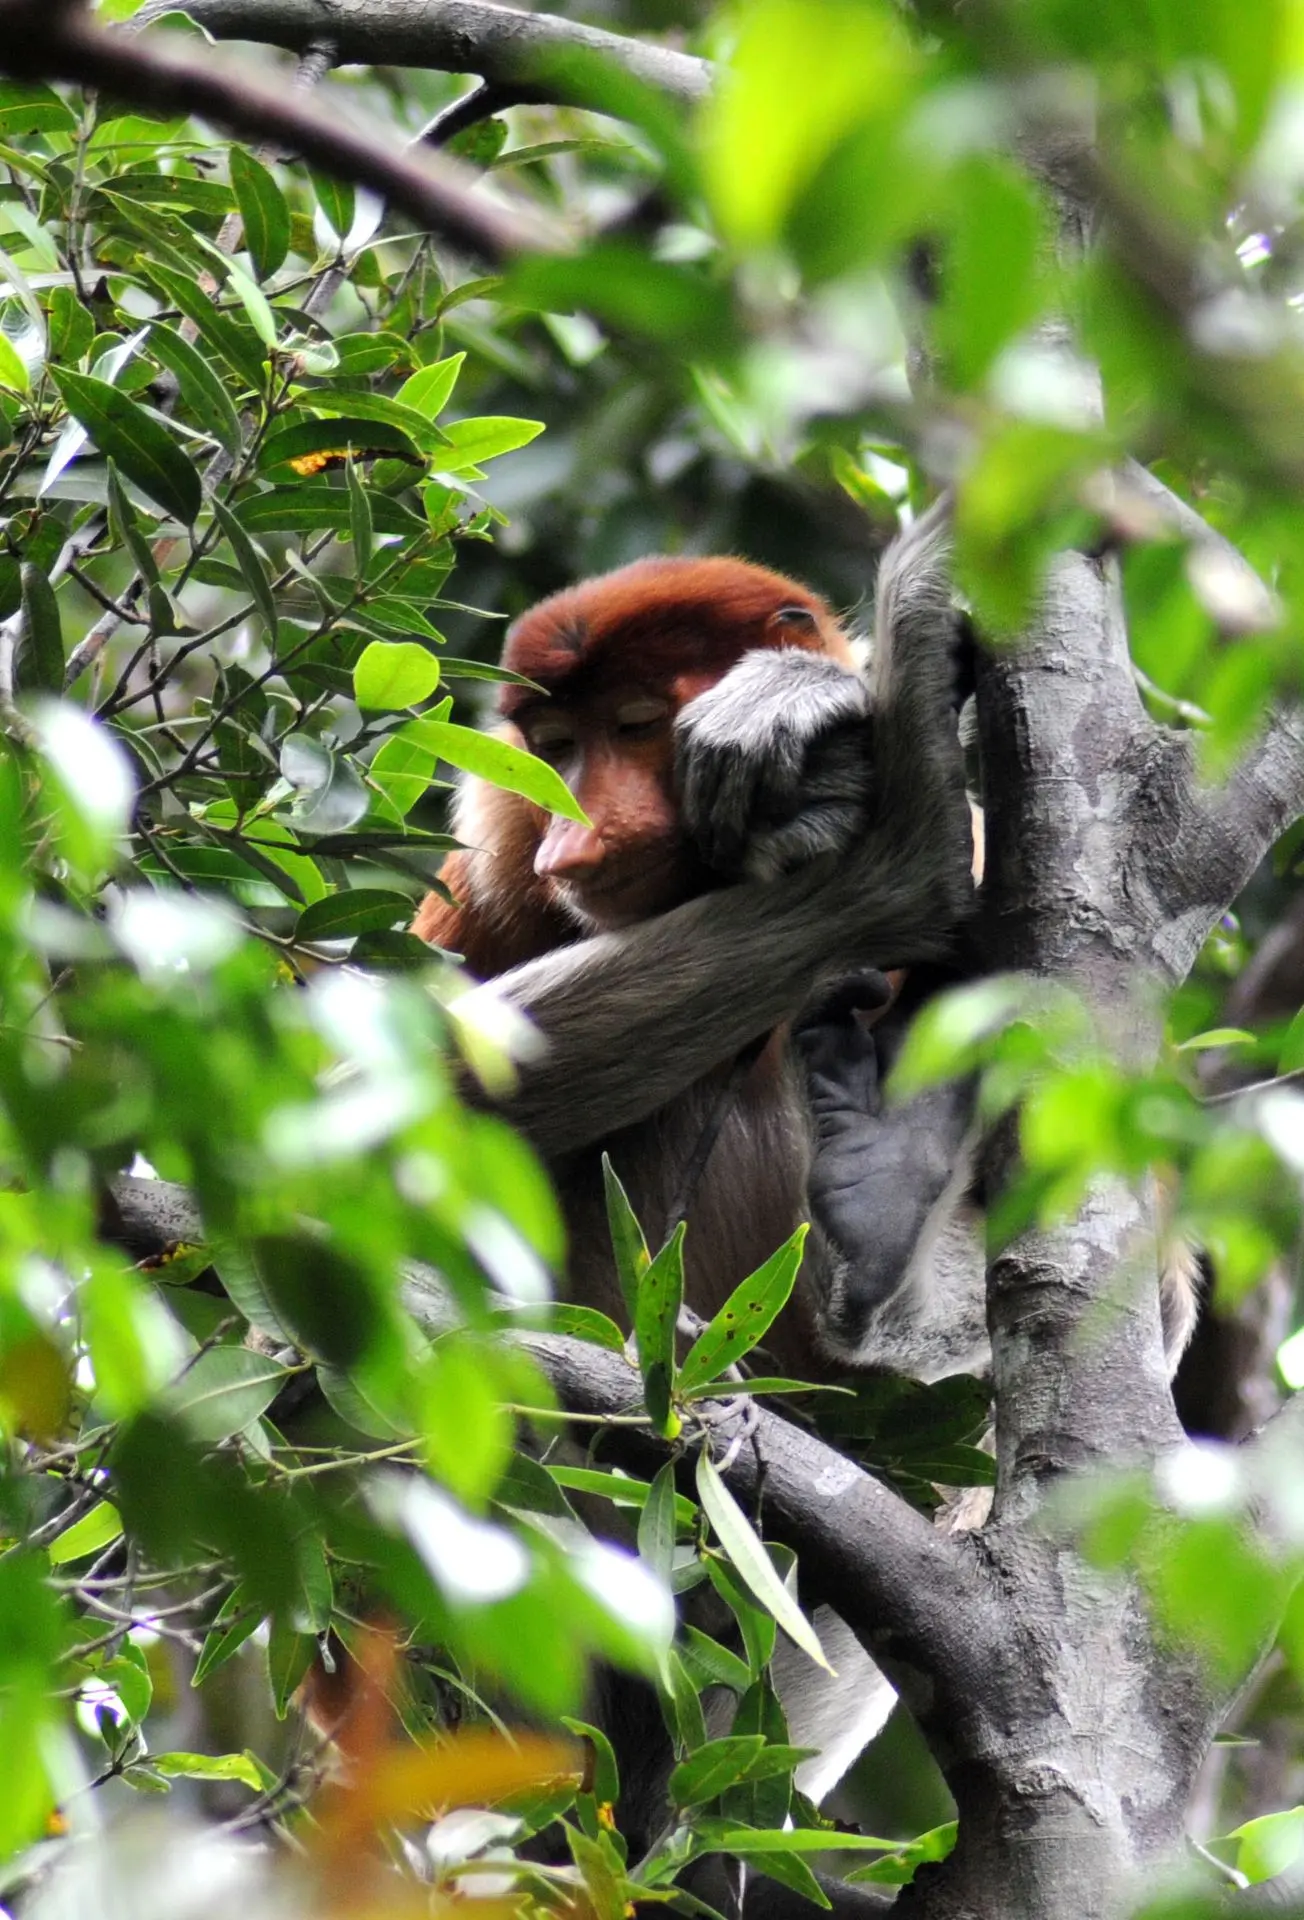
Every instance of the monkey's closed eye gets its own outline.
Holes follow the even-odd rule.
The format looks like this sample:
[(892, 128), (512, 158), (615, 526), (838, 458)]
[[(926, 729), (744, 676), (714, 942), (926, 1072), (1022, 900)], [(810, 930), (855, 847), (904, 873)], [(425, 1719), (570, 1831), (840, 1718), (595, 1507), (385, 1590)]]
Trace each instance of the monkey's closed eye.
[(617, 728), (622, 735), (636, 737), (652, 733), (668, 719), (670, 712), (669, 701), (649, 694), (648, 696), (635, 696), (621, 702), (616, 711)]
[(818, 623), (815, 615), (810, 609), (796, 604), (779, 608), (771, 617), (773, 624), (796, 626), (812, 631), (817, 629)]

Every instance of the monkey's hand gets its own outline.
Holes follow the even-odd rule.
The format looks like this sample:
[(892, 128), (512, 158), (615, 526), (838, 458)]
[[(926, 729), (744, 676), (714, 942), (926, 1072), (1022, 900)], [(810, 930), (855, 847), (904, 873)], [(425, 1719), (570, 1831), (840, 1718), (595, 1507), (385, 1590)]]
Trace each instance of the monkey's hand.
[(875, 1005), (855, 977), (794, 1028), (793, 1040), (805, 1066), (814, 1137), (807, 1192), (812, 1214), (841, 1257), (834, 1297), (823, 1302), (826, 1336), (837, 1349), (853, 1356), (864, 1342), (872, 1314), (903, 1286), (931, 1213), (949, 1185), (961, 1155), (971, 1096), (953, 1086), (931, 1089), (900, 1105), (890, 1106), (883, 1100), (880, 1075), (889, 1028), (867, 1029), (856, 1016), (858, 1010)]
[(685, 830), (708, 867), (726, 876), (773, 879), (825, 854), (840, 855), (856, 842), (865, 828), (870, 788), (870, 693), (860, 677), (824, 657), (795, 649), (748, 652), (721, 681), (686, 705), (676, 721), (677, 777)]

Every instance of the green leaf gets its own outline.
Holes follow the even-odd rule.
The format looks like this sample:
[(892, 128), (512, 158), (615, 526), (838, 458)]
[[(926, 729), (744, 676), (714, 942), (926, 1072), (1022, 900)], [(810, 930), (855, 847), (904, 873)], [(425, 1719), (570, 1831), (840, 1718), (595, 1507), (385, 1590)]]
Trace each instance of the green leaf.
[(278, 1719), (285, 1719), (293, 1695), (310, 1668), (317, 1652), (317, 1639), (315, 1635), (299, 1631), (279, 1621), (274, 1621), (267, 1649), (268, 1671), (272, 1689), (274, 1710)]
[(802, 1854), (845, 1851), (876, 1852), (897, 1851), (900, 1841), (834, 1829), (799, 1828), (776, 1830), (755, 1829), (710, 1817), (700, 1822), (695, 1829), (694, 1852), (726, 1851), (744, 1859), (778, 1853)]
[(168, 512), (189, 526), (195, 520), (202, 504), (202, 490), (197, 470), (164, 426), (132, 399), (101, 379), (65, 368), (51, 371), (70, 412), (86, 429), (102, 454), (115, 461), (123, 473)]
[(0, 330), (0, 385), (20, 394), (25, 394), (30, 386), (26, 365), (8, 337)]
[(259, 390), (263, 384), (265, 367), (258, 340), (223, 311), (219, 310), (197, 281), (188, 280), (173, 269), (150, 258), (143, 263), (145, 270), (170, 303), (195, 325), (199, 333), (227, 363), (247, 387)]
[(121, 1536), (123, 1530), (121, 1516), (111, 1502), (99, 1501), (72, 1526), (53, 1541), (48, 1549), (51, 1565), (62, 1566), (100, 1552)]
[(229, 151), (230, 179), (243, 224), (245, 241), (258, 279), (265, 280), (282, 265), (289, 249), (291, 226), (288, 206), (273, 176), (247, 149), (233, 145)]
[(399, 402), (433, 420), (440, 414), (450, 399), (466, 357), (465, 351), (420, 368), (403, 383), (396, 397)]
[(653, 1572), (668, 1585), (671, 1575), (676, 1532), (676, 1500), (674, 1463), (668, 1461), (658, 1471), (649, 1489), (637, 1531), (638, 1551)]
[(429, 789), (434, 772), (435, 756), (432, 751), (405, 737), (407, 731), (404, 727), (384, 741), (373, 757), (367, 770), (367, 779), (403, 818)]
[(354, 696), (360, 708), (385, 711), (412, 707), (429, 698), (439, 684), (440, 664), (437, 658), (415, 641), (398, 643), (374, 641), (365, 648), (353, 669)]
[(355, 197), (353, 184), (313, 171), (311, 175), (314, 191), (322, 213), (341, 244), (346, 240), (353, 226), (355, 214)]
[[(614, 1504), (644, 1511), (651, 1495), (651, 1484), (625, 1474), (562, 1465), (550, 1464), (546, 1470), (558, 1486), (608, 1499)], [(676, 1524), (688, 1531), (694, 1523), (695, 1511), (694, 1504), (676, 1493), (674, 1497), (674, 1515)]]
[(445, 423), (442, 429), (449, 444), (439, 450), (437, 463), (441, 471), (456, 472), (480, 465), (503, 454), (523, 447), (543, 432), (545, 423), (509, 417), (486, 416)]
[(587, 817), (556, 771), (539, 758), (501, 739), (452, 723), (423, 718), (411, 722), (405, 731), (440, 758), (499, 787), (522, 795), (549, 812), (588, 825)]
[(169, 1406), (196, 1440), (218, 1443), (250, 1426), (270, 1405), (290, 1372), (282, 1363), (243, 1347), (218, 1345), (202, 1351), (167, 1396)]
[(90, 348), (95, 332), (94, 319), (71, 286), (57, 286), (51, 289), (48, 319), (49, 331), (49, 358), (56, 362), (72, 364), (80, 360)]
[(150, 539), (142, 525), (139, 514), (122, 484), (115, 461), (108, 461), (107, 496), (111, 530), (114, 536), (126, 549), (142, 580), (150, 587), (159, 586), (160, 576)]
[(1277, 1064), (1277, 1071), (1282, 1074), (1299, 1071), (1304, 1065), (1304, 1008), (1293, 1017), (1287, 1030)]
[(281, 772), (296, 791), (292, 816), (295, 826), (315, 834), (344, 832), (364, 816), (369, 807), (368, 791), (347, 757), (309, 735), (295, 732), (282, 738), (280, 754)]
[(21, 692), (42, 691), (57, 694), (62, 690), (65, 662), (60, 615), (56, 596), (44, 569), (26, 560), (20, 569), (22, 618), (14, 662), (14, 685)]
[(320, 414), (385, 424), (397, 428), (416, 447), (428, 453), (436, 453), (445, 443), (445, 435), (423, 412), (389, 396), (354, 387), (335, 388), (316, 386), (297, 395), (296, 405)]
[(301, 914), (295, 928), (295, 940), (314, 941), (345, 939), (367, 932), (388, 930), (399, 924), (405, 925), (412, 919), (413, 905), (408, 896), (394, 891), (366, 888), (355, 888), (340, 891), (314, 903)]
[(374, 531), (368, 489), (364, 484), (355, 461), (351, 457), (346, 466), (346, 485), (349, 497), (351, 537), (354, 549), (355, 567), (359, 578), (364, 574), (372, 556)]
[(415, 465), (425, 464), (410, 436), (389, 422), (365, 420), (359, 417), (334, 416), (322, 419), (300, 420), (269, 435), (259, 455), (259, 467), (264, 470), (321, 453), (342, 453), (347, 449), (357, 457), (381, 453), (402, 458)]
[(649, 1414), (660, 1432), (667, 1438), (675, 1438), (680, 1424), (670, 1405), (674, 1381), (674, 1354), (678, 1317), (683, 1295), (683, 1246), (687, 1224), (681, 1221), (666, 1244), (661, 1248), (640, 1279), (634, 1313), (634, 1328)]
[(681, 1809), (707, 1804), (728, 1788), (746, 1777), (752, 1764), (765, 1746), (764, 1735), (757, 1734), (726, 1737), (710, 1741), (673, 1769), (667, 1789), (672, 1805)]
[(222, 381), (207, 359), (182, 334), (160, 322), (151, 325), (148, 340), (148, 352), (177, 379), (183, 401), (228, 452), (238, 452), (241, 442), (241, 426), (235, 407)]
[(272, 646), (276, 645), (278, 634), (278, 621), (274, 597), (266, 569), (243, 524), (225, 504), (214, 497), (211, 503), (215, 520), (231, 548), (235, 561), (248, 592), (263, 620)]
[(631, 1323), (634, 1321), (639, 1287), (650, 1263), (650, 1256), (642, 1230), (608, 1155), (604, 1151), (602, 1159), (606, 1212), (618, 1279)]
[(256, 334), (269, 351), (276, 347), (277, 335), (275, 316), (266, 297), (256, 283), (239, 265), (215, 245), (204, 240), (200, 235), (201, 243), (212, 256), (228, 284), (240, 301)]
[(699, 1456), (697, 1466), (697, 1487), (703, 1509), (740, 1578), (794, 1643), (827, 1672), (832, 1672), (814, 1631), (779, 1576), (767, 1550), (720, 1477), (705, 1450)]
[(777, 1252), (738, 1286), (694, 1344), (680, 1369), (678, 1385), (683, 1391), (715, 1379), (761, 1340), (790, 1296), (801, 1262), (808, 1226), (803, 1223)]
[[(325, 482), (298, 482), (247, 496), (234, 509), (242, 525), (251, 533), (269, 531), (306, 532), (333, 530), (351, 537), (352, 519), (348, 493)], [(408, 537), (425, 532), (424, 523), (400, 503), (372, 493), (370, 502), (373, 524), (377, 535), (396, 534)]]
[(245, 1784), (256, 1792), (261, 1792), (273, 1784), (275, 1778), (251, 1752), (237, 1754), (211, 1755), (183, 1752), (154, 1753), (150, 1756), (150, 1765), (166, 1778), (184, 1778)]
[(1229, 1837), (1239, 1841), (1235, 1865), (1251, 1884), (1261, 1884), (1285, 1872), (1296, 1863), (1304, 1852), (1304, 1806), (1297, 1807), (1256, 1818), (1233, 1830)]
[(624, 1353), (625, 1338), (617, 1324), (600, 1311), (563, 1302), (553, 1302), (547, 1310), (547, 1323), (549, 1330), (584, 1340), (618, 1353)]
[(1180, 1053), (1212, 1050), (1230, 1046), (1255, 1045), (1256, 1035), (1244, 1029), (1228, 1027), (1220, 1027), (1199, 1033), (1178, 1044), (1175, 1050)]
[(68, 104), (48, 86), (37, 83), (17, 83), (6, 81), (0, 84), (0, 129), (8, 139), (39, 131), (70, 132), (77, 126), (77, 117)]
[(192, 1688), (200, 1687), (210, 1674), (223, 1664), (245, 1643), (261, 1624), (263, 1616), (243, 1585), (237, 1585), (220, 1609), (206, 1637), (190, 1681)]

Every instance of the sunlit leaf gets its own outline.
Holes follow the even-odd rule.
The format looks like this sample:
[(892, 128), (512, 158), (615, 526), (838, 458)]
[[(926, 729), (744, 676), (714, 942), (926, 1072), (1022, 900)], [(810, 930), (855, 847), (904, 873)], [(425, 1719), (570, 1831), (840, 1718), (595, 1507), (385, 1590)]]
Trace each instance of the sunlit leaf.
[(766, 1549), (724, 1483), (705, 1449), (701, 1451), (697, 1465), (697, 1489), (704, 1510), (739, 1576), (787, 1635), (817, 1664), (832, 1673), (817, 1636), (781, 1579)]

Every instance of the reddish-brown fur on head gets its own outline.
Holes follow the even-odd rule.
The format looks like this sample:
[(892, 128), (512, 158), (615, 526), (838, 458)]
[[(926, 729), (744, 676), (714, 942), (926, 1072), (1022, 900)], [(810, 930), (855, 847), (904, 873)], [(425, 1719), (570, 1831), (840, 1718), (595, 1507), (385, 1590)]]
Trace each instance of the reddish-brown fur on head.
[(784, 576), (733, 558), (646, 558), (556, 594), (524, 614), (509, 631), (501, 663), (538, 687), (504, 686), (498, 702), (510, 738), (522, 739), (550, 759), (589, 816), (589, 828), (546, 814), (518, 797), (472, 782), (462, 792), (457, 829), (475, 853), (452, 856), (440, 875), (459, 905), (429, 895), (414, 924), (419, 936), (462, 952), (482, 976), (503, 971), (590, 928), (620, 926), (665, 910), (713, 884), (684, 841), (673, 784), (673, 721), (680, 708), (720, 680), (748, 651), (791, 648), (826, 654), (854, 671), (851, 648), (823, 599)]
[[(688, 558), (650, 557), (559, 592), (524, 614), (509, 631), (501, 664), (540, 683), (551, 694), (581, 700), (615, 677), (671, 687), (687, 677), (696, 693), (713, 684), (747, 652), (760, 648), (792, 647), (826, 653), (851, 665), (847, 641), (826, 603), (804, 586), (767, 569), (728, 557)], [(510, 719), (537, 696), (519, 687), (505, 687), (499, 700), (500, 711)]]

